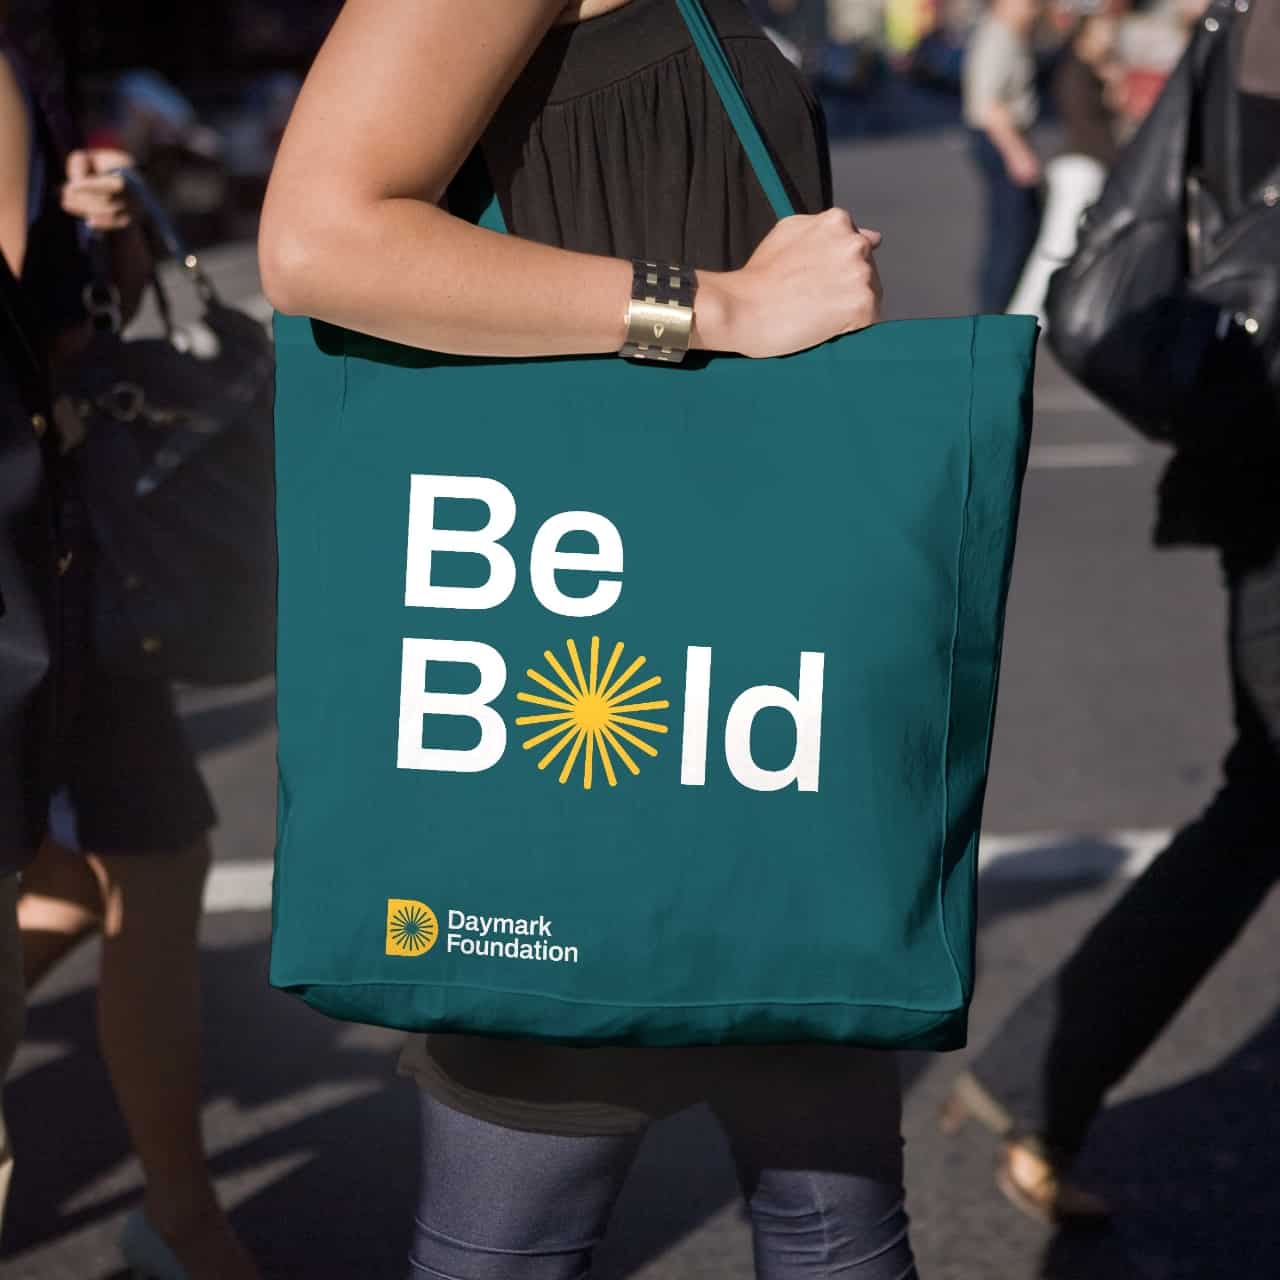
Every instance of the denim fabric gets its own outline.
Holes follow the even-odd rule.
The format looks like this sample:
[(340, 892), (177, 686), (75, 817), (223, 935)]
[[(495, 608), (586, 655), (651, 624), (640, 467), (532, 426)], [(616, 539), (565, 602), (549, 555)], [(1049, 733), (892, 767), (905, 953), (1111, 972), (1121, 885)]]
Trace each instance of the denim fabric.
[[(591, 1261), (640, 1144), (641, 1134), (575, 1137), (513, 1130), (455, 1111), (422, 1092), (423, 1143), (421, 1196), (408, 1275), (414, 1280), (582, 1280), (590, 1274)], [(848, 1097), (848, 1110), (857, 1114), (851, 1126), (830, 1115), (826, 1132), (798, 1132), (783, 1099), (760, 1100), (755, 1121), (721, 1115), (732, 1147), (753, 1228), (757, 1275), (763, 1280), (840, 1276), (845, 1280), (916, 1280), (903, 1197), (898, 1087), (893, 1061), (885, 1054), (885, 1096)], [(839, 1142), (842, 1128), (851, 1141)]]

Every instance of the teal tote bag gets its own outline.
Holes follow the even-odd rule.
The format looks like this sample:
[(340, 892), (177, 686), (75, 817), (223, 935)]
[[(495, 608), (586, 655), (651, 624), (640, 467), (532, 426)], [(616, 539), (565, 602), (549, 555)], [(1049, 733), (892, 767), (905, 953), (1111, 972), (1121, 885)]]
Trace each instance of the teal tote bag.
[[(1035, 325), (1030, 318), (983, 316), (881, 324), (791, 357), (763, 360), (694, 353), (679, 367), (600, 357), (504, 360), (439, 356), (297, 318), (278, 317), (279, 807), (271, 981), (331, 1016), (374, 1024), (578, 1043), (678, 1044), (817, 1040), (941, 1049), (962, 1045), (973, 981), (976, 858), (1020, 487), (1028, 440)], [(792, 209), (718, 43), (696, 0), (678, 0), (706, 65), (779, 217)]]

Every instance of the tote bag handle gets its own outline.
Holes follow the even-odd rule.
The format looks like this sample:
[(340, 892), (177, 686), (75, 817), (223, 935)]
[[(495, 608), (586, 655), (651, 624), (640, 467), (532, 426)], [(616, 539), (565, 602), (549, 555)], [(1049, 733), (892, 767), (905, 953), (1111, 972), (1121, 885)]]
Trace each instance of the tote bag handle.
[(780, 175), (755, 122), (748, 104), (717, 35), (699, 0), (676, 0), (678, 9), (693, 38), (696, 48), (757, 178), (778, 219), (793, 215), (796, 211)]
[[(699, 0), (676, 0), (677, 8), (691, 35), (702, 63), (718, 95), (751, 166), (777, 218), (781, 219), (797, 212), (755, 122), (748, 104), (718, 37)], [(479, 225), (505, 233), (507, 229), (496, 194), (479, 220)]]

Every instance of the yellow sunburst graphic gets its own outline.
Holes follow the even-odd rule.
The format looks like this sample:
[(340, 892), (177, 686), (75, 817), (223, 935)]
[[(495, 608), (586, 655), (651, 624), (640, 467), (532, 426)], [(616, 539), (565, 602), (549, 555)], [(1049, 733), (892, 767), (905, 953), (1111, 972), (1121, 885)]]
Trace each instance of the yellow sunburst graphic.
[(664, 699), (641, 700), (645, 694), (661, 685), (661, 676), (639, 677), (646, 660), (643, 656), (632, 659), (619, 675), (625, 644), (617, 642), (601, 672), (599, 636), (591, 637), (586, 671), (574, 640), (565, 643), (572, 676), (551, 649), (543, 652), (551, 677), (530, 667), (526, 676), (542, 688), (542, 693), (520, 691), (517, 700), (548, 709), (544, 712), (517, 717), (517, 726), (545, 726), (523, 743), (525, 751), (548, 746), (537, 765), (541, 771), (560, 761), (559, 783), (567, 784), (581, 760), (583, 789), (592, 789), (597, 761), (610, 787), (618, 785), (614, 757), (634, 776), (641, 772), (630, 749), (652, 758), (659, 752), (640, 735), (667, 734), (667, 725), (636, 717), (640, 713), (668, 710), (670, 703)]

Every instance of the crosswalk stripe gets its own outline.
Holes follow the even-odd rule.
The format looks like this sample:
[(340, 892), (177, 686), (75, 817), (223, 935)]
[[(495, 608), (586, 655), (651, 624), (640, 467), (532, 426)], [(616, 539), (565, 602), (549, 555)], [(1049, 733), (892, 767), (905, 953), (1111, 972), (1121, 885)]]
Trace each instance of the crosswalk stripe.
[(221, 862), (214, 865), (206, 883), (204, 905), (205, 913), (226, 913), (230, 912), (264, 910), (270, 908), (271, 898), (273, 864), (270, 859), (240, 862)]
[(1130, 443), (1088, 443), (1040, 445), (1031, 449), (1028, 462), (1029, 469), (1058, 470), (1094, 468), (1122, 468), (1140, 465), (1146, 456), (1141, 446)]
[(1054, 881), (1084, 879), (1134, 878), (1146, 868), (1170, 839), (1172, 832), (1166, 829), (1119, 829), (1094, 833), (1048, 832), (1017, 835), (984, 834), (980, 843), (979, 863), (983, 879), (1005, 881)]
[[(1065, 832), (1046, 832), (1017, 835), (986, 834), (981, 840), (979, 862), (984, 881), (1030, 882), (1132, 878), (1141, 873), (1169, 839), (1172, 832), (1162, 829), (1133, 829), (1084, 834)], [(205, 888), (204, 911), (215, 914), (267, 910), (271, 903), (272, 862), (268, 859), (216, 863)]]

